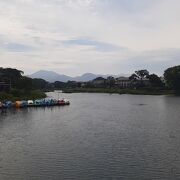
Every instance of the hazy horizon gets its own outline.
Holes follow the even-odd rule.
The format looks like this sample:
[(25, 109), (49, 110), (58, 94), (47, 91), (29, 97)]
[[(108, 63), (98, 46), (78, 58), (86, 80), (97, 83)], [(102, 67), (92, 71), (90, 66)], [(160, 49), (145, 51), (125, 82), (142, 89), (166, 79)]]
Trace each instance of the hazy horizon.
[(56, 73), (59, 75), (64, 75), (68, 76), (75, 77), (81, 76), (87, 74), (101, 75), (105, 76), (109, 75), (120, 76), (128, 76), (132, 74), (126, 74), (122, 73), (116, 74), (108, 74), (94, 73), (88, 72), (76, 75), (61, 74), (60, 72), (45, 70), (39, 70), (35, 72), (34, 72), (31, 74), (26, 74), (24, 75), (29, 75), (27, 76), (32, 75), (34, 74), (42, 71)]
[(171, 66), (178, 65), (180, 56), (180, 20), (180, 13), (179, 9), (180, 5), (180, 1), (176, 0), (133, 0), (57, 0), (0, 0), (0, 5), (1, 9), (0, 16), (0, 61), (2, 67), (9, 67), (21, 69), (28, 75), (40, 70), (47, 70), (71, 76), (78, 76), (85, 73), (104, 74), (130, 74), (139, 69), (146, 69), (152, 73), (162, 75), (165, 69)]

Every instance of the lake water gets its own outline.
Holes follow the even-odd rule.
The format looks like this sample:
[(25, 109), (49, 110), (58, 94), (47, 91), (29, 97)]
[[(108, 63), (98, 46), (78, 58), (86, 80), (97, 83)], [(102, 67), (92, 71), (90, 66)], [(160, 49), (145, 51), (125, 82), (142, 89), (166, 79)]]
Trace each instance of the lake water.
[[(67, 98), (71, 101), (71, 106), (59, 107), (34, 108), (15, 110), (9, 110), (5, 113), (0, 114), (0, 180), (46, 180), (75, 179), (79, 180), (84, 179), (160, 179), (164, 180), (169, 179), (180, 179), (180, 98), (168, 96), (108, 95), (110, 94), (62, 94), (60, 95)], [(57, 93), (48, 93), (48, 95), (57, 98)]]

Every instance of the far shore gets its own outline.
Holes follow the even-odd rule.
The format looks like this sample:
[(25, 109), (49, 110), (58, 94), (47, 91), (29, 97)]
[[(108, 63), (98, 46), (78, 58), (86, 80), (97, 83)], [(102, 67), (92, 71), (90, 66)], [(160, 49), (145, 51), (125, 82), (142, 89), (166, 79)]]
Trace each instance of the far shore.
[(64, 88), (63, 93), (101, 93), (118, 94), (126, 94), (143, 95), (173, 95), (174, 93), (174, 91), (172, 90), (165, 90), (153, 89), (155, 90), (151, 89), (119, 89), (111, 88), (113, 89), (109, 88), (67, 88), (69, 89), (65, 89)]
[[(161, 89), (163, 90), (157, 89), (126, 89), (108, 88), (67, 88), (62, 90), (63, 93), (98, 93), (117, 94), (122, 94), (141, 95), (175, 95), (175, 92), (172, 90), (167, 90)], [(49, 90), (39, 91), (41, 90), (32, 91), (28, 93), (24, 93), (16, 91), (16, 93), (10, 92), (12, 93), (0, 93), (0, 99), (1, 101), (6, 100), (16, 101), (17, 100), (27, 100), (31, 99), (33, 100), (37, 99), (46, 98), (47, 97), (46, 92), (51, 92), (55, 90), (53, 89)]]

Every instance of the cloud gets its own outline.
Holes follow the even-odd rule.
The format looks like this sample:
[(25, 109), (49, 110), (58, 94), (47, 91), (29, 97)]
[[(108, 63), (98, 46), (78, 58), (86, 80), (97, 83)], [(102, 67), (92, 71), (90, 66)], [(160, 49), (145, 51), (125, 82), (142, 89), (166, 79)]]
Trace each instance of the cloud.
[(78, 75), (87, 71), (98, 73), (111, 74), (121, 72), (128, 73), (143, 66), (149, 68), (153, 71), (162, 73), (164, 68), (179, 63), (180, 35), (179, 33), (180, 29), (180, 13), (179, 9), (180, 5), (180, 0), (125, 0), (5, 0), (7, 1), (0, 0), (0, 5), (1, 9), (0, 14), (0, 60), (2, 66), (13, 66), (29, 72), (45, 68), (58, 71), (67, 74)]
[(6, 44), (2, 44), (0, 47), (9, 52), (28, 52), (34, 50), (34, 48), (30, 46), (24, 44), (14, 43), (4, 43)]
[(120, 47), (112, 44), (101, 42), (97, 42), (99, 41), (89, 39), (81, 38), (76, 38), (78, 39), (74, 39), (68, 40), (63, 42), (64, 45), (73, 46), (86, 46), (93, 47), (94, 50), (99, 51), (105, 52), (114, 51), (123, 50), (127, 48)]
[(171, 67), (179, 64), (180, 62), (180, 49), (168, 48), (170, 49), (161, 49), (148, 51), (138, 52), (129, 52), (127, 56), (123, 58), (123, 61), (120, 60), (114, 61), (114, 65), (112, 65), (116, 68), (114, 69), (119, 68), (122, 70), (125, 69), (130, 73), (134, 72), (135, 70), (146, 69), (150, 71), (150, 73), (155, 73), (159, 75), (163, 75), (164, 71), (165, 70), (169, 67)]

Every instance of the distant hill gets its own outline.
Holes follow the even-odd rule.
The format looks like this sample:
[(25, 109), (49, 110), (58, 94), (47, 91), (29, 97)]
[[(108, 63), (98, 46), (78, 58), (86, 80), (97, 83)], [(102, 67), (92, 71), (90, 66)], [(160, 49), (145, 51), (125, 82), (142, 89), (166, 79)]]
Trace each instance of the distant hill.
[(51, 71), (41, 70), (39, 71), (34, 73), (29, 76), (29, 77), (34, 78), (40, 78), (45, 80), (49, 82), (62, 81), (60, 82), (75, 81), (79, 81), (83, 82), (90, 81), (98, 77), (102, 77), (107, 78), (109, 76), (117, 77), (122, 76), (128, 76), (126, 75), (117, 75), (119, 76), (115, 75), (103, 75), (90, 73), (86, 73), (80, 76), (74, 77), (67, 76), (62, 74), (58, 74), (58, 73)]
[(71, 78), (73, 77), (70, 77), (65, 75), (61, 75), (57, 73), (52, 71), (41, 70), (39, 71), (34, 73), (29, 76), (32, 78), (40, 78), (45, 80), (49, 82), (59, 81), (66, 82), (73, 79)]
[(80, 76), (74, 77), (74, 79), (73, 77), (74, 81), (79, 81), (83, 82), (90, 81), (96, 78), (98, 75), (97, 75), (90, 73), (86, 73)]

